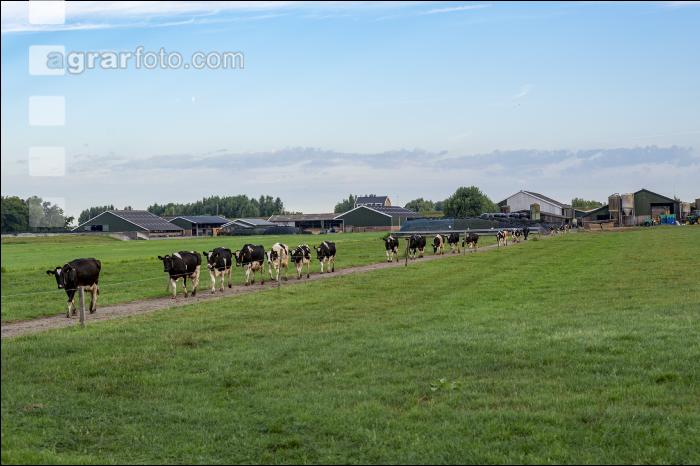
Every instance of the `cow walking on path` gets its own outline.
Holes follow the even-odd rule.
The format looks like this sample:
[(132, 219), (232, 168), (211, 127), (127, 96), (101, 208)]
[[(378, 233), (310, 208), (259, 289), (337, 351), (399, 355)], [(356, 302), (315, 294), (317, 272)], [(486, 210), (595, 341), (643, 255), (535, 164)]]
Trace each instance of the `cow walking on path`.
[(304, 244), (299, 246), (291, 251), (291, 257), (292, 261), (295, 265), (296, 270), (297, 274), (297, 279), (301, 279), (302, 275), (303, 267), (305, 264), (307, 267), (307, 271), (306, 278), (310, 277), (311, 250), (308, 245)]
[(264, 285), (264, 273), (265, 251), (262, 245), (245, 244), (239, 251), (234, 252), (234, 256), (236, 259), (236, 267), (240, 266), (244, 268), (246, 278), (245, 285), (247, 286), (255, 283), (255, 273), (259, 271), (261, 279), (261, 285)]
[(320, 264), (321, 273), (324, 273), (324, 264), (329, 264), (326, 268), (327, 272), (334, 272), (335, 259), (336, 253), (336, 247), (334, 242), (323, 241), (320, 246), (316, 248), (317, 254), (317, 259), (319, 260)]
[(172, 293), (172, 299), (176, 298), (176, 291), (177, 281), (181, 279), (183, 280), (184, 297), (188, 297), (187, 282), (188, 277), (192, 280), (192, 296), (196, 295), (197, 290), (199, 283), (201, 264), (201, 258), (200, 254), (194, 251), (182, 251), (163, 256), (157, 256), (164, 263), (164, 272), (169, 274), (169, 287)]
[(209, 270), (211, 282), (211, 293), (215, 293), (216, 285), (216, 278), (220, 276), (221, 278), (220, 292), (224, 292), (224, 283), (226, 279), (228, 275), (228, 287), (232, 288), (232, 267), (233, 257), (231, 249), (219, 247), (210, 252), (206, 251), (202, 252), (207, 259), (207, 265)]
[(95, 313), (97, 306), (97, 298), (99, 294), (99, 276), (101, 269), (101, 262), (93, 258), (76, 259), (61, 266), (54, 267), (55, 269), (46, 271), (47, 275), (54, 275), (59, 289), (64, 289), (68, 297), (66, 317), (69, 318), (77, 312), (74, 301), (76, 292), (80, 287), (91, 292), (90, 314)]
[(275, 280), (279, 281), (280, 277), (280, 272), (283, 267), (284, 271), (284, 280), (287, 281), (288, 279), (287, 275), (289, 262), (289, 251), (287, 245), (280, 243), (276, 243), (272, 246), (271, 250), (267, 252), (268, 268), (271, 281), (273, 278), (272, 273), (273, 267), (276, 272)]
[(399, 259), (398, 256), (399, 244), (399, 240), (390, 234), (388, 237), (381, 239), (384, 241), (386, 250), (387, 262), (391, 262), (395, 259), (398, 263)]

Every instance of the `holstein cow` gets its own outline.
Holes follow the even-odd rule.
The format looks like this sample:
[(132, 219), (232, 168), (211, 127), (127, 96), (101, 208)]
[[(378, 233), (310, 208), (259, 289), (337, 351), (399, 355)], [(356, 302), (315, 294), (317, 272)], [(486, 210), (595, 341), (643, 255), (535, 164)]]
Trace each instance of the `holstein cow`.
[(239, 251), (233, 252), (236, 259), (236, 266), (241, 266), (245, 269), (246, 280), (245, 285), (247, 286), (255, 282), (255, 272), (259, 271), (261, 278), (261, 285), (264, 285), (264, 273), (265, 251), (263, 246), (259, 245), (246, 244)]
[(76, 259), (62, 266), (58, 266), (53, 270), (46, 270), (47, 275), (54, 275), (59, 289), (64, 289), (68, 297), (66, 318), (70, 318), (71, 314), (76, 315), (76, 307), (74, 303), (75, 294), (79, 287), (91, 292), (91, 297), (90, 314), (95, 313), (97, 304), (97, 297), (99, 294), (99, 288), (98, 284), (101, 267), (101, 262), (93, 258)]
[(422, 258), (426, 244), (426, 240), (422, 235), (414, 234), (407, 238), (408, 242), (409, 254), (410, 259), (416, 259), (416, 251), (418, 251), (418, 257)]
[(444, 241), (445, 243), (444, 237), (440, 234), (438, 234), (434, 237), (433, 242), (433, 248), (434, 254), (440, 254), (440, 255), (444, 254)]
[(321, 273), (324, 273), (324, 264), (327, 263), (331, 268), (330, 272), (334, 272), (334, 268), (336, 252), (336, 247), (334, 242), (323, 241), (320, 246), (316, 248), (317, 253), (317, 257), (320, 263)]
[(385, 243), (387, 262), (392, 262), (394, 257), (398, 263), (398, 258), (399, 240), (391, 235), (387, 237), (382, 239)]
[(297, 274), (297, 278), (301, 280), (303, 265), (306, 264), (307, 268), (307, 278), (311, 277), (310, 276), (310, 268), (311, 258), (310, 254), (311, 250), (308, 245), (304, 244), (299, 246), (291, 251), (291, 258), (294, 263), (296, 267)]
[(455, 253), (455, 249), (458, 254), (461, 252), (459, 244), (459, 233), (452, 232), (448, 237), (447, 239), (451, 252), (451, 253)]
[(478, 245), (479, 235), (471, 232), (466, 234), (465, 238), (462, 244), (462, 246), (467, 248), (476, 250)]
[(507, 246), (508, 242), (508, 237), (509, 235), (508, 230), (498, 230), (497, 235), (496, 234), (498, 247), (500, 247), (503, 242), (503, 246)]
[(515, 228), (512, 230), (512, 234), (513, 242), (515, 243), (519, 243), (522, 236), (522, 231), (519, 229)]
[(289, 260), (289, 251), (287, 245), (280, 243), (275, 243), (272, 247), (270, 251), (267, 252), (268, 268), (271, 280), (273, 279), (272, 274), (272, 269), (274, 268), (276, 272), (275, 280), (279, 281), (280, 275), (280, 269), (284, 267), (284, 280), (287, 281), (287, 276)]
[(206, 251), (202, 252), (207, 259), (207, 265), (209, 270), (211, 282), (211, 293), (215, 293), (216, 285), (216, 278), (220, 276), (221, 278), (220, 292), (224, 292), (224, 282), (226, 281), (226, 277), (228, 274), (228, 287), (232, 288), (232, 277), (233, 255), (231, 249), (219, 247), (210, 252)]
[(528, 226), (524, 226), (522, 229), (523, 237), (525, 241), (527, 241), (530, 230)]
[(194, 251), (182, 251), (164, 256), (157, 256), (164, 263), (164, 272), (168, 273), (170, 279), (168, 288), (170, 288), (172, 293), (172, 299), (176, 298), (176, 291), (177, 281), (181, 279), (183, 280), (184, 297), (188, 297), (187, 282), (188, 277), (192, 280), (192, 296), (196, 295), (197, 289), (199, 282), (201, 263), (201, 258), (200, 254)]

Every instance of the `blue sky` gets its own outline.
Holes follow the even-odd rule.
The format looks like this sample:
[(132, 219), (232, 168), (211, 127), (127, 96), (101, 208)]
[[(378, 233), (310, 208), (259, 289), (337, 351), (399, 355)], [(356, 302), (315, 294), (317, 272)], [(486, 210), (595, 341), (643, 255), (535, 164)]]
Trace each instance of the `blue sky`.
[[(574, 195), (603, 200), (612, 192), (634, 191), (642, 187), (689, 200), (700, 196), (700, 5), (692, 2), (653, 2), (641, 4), (439, 2), (319, 3), (103, 2), (68, 2), (65, 26), (36, 26), (27, 22), (26, 6), (3, 3), (2, 64), (2, 193), (65, 199), (66, 210), (72, 215), (91, 205), (110, 203), (144, 208), (154, 202), (194, 200), (206, 195), (269, 194), (282, 197), (288, 208), (307, 212), (332, 210), (333, 204), (349, 193), (387, 193), (400, 204), (415, 198), (444, 199), (460, 185), (477, 185), (496, 201), (520, 189), (531, 189), (568, 202)], [(178, 51), (188, 60), (194, 51), (239, 51), (246, 57), (244, 70), (88, 70), (81, 75), (29, 76), (28, 47), (43, 44), (63, 44), (67, 51), (132, 51), (141, 46), (148, 51)], [(66, 177), (29, 177), (27, 160), (28, 146), (65, 146), (67, 160)], [(32, 95), (63, 95), (66, 100), (66, 126), (29, 127), (27, 101)]]

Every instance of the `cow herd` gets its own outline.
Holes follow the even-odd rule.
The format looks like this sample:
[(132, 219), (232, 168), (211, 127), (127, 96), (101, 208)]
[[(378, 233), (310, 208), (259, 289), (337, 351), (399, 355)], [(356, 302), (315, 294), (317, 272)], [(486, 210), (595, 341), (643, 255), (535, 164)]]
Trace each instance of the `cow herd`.
[[(265, 284), (265, 263), (270, 280), (287, 280), (290, 263), (295, 267), (297, 279), (301, 279), (306, 265), (306, 278), (309, 278), (313, 249), (319, 262), (321, 273), (335, 272), (336, 246), (334, 242), (324, 241), (319, 246), (309, 247), (306, 243), (291, 249), (283, 243), (276, 243), (267, 251), (262, 245), (246, 244), (237, 251), (222, 247), (200, 253), (193, 251), (181, 251), (157, 257), (163, 264), (163, 270), (169, 277), (168, 289), (175, 300), (177, 294), (177, 282), (182, 280), (184, 296), (188, 298), (187, 280), (191, 281), (191, 295), (195, 296), (198, 288), (203, 255), (210, 277), (210, 293), (215, 293), (219, 282), (219, 290), (223, 293), (225, 283), (230, 289), (233, 285), (233, 265), (243, 268), (246, 286), (255, 284), (256, 274), (260, 273), (260, 284)], [(99, 293), (99, 277), (102, 262), (93, 258), (75, 260), (45, 272), (49, 275), (54, 275), (59, 289), (64, 289), (68, 298), (66, 317), (77, 314), (74, 299), (79, 287), (91, 292), (90, 314), (95, 312)], [(443, 255), (447, 246), (451, 253), (461, 253), (461, 248), (476, 250), (479, 238), (478, 234), (472, 232), (466, 233), (462, 239), (459, 233), (454, 232), (447, 235), (437, 234), (432, 240), (433, 253)], [(424, 235), (414, 234), (405, 238), (407, 242), (407, 257), (413, 260), (423, 257), (427, 243)], [(507, 246), (509, 237), (515, 243), (528, 238), (529, 228), (499, 230), (496, 235), (498, 246)], [(399, 238), (391, 234), (381, 239), (385, 242), (387, 262), (399, 261)]]

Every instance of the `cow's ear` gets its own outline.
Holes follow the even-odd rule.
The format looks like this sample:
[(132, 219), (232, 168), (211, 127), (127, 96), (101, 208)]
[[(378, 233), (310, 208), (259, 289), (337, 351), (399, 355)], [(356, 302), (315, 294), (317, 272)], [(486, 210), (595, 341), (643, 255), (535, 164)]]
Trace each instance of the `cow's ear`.
[(49, 275), (55, 275), (55, 270), (46, 270), (46, 274)]
[(157, 256), (160, 261), (161, 259), (161, 261), (165, 259), (163, 257), (159, 255), (160, 256)]

